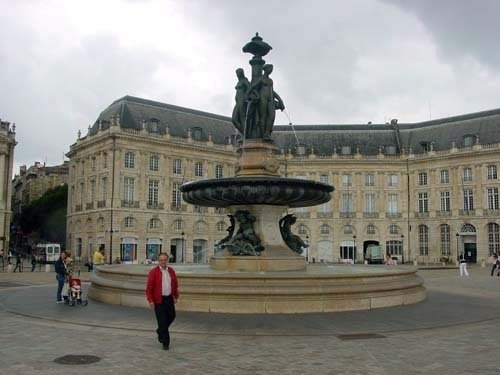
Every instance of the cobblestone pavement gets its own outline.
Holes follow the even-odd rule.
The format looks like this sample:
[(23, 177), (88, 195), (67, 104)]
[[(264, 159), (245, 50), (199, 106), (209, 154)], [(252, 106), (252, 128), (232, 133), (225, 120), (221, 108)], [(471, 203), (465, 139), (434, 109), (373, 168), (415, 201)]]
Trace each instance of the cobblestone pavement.
[[(289, 315), (242, 315), (191, 313), (179, 312), (173, 327), (171, 351), (163, 351), (155, 339), (153, 314), (150, 310), (112, 306), (91, 301), (87, 307), (70, 307), (54, 303), (55, 283), (54, 273), (35, 272), (18, 274), (0, 273), (0, 373), (9, 374), (288, 374), (500, 374), (500, 334), (500, 278), (490, 277), (488, 268), (472, 267), (470, 279), (459, 278), (456, 270), (422, 270), (428, 291), (428, 300), (416, 305), (346, 313)], [(87, 365), (62, 365), (54, 362), (55, 358), (72, 354), (93, 355), (102, 358), (99, 362)], [(84, 272), (81, 279), (87, 280)]]

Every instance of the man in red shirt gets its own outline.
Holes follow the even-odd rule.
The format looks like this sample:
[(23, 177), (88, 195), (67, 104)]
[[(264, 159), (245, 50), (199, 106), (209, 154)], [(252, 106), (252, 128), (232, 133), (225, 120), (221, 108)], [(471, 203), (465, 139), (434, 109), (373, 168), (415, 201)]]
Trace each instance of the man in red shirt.
[(157, 331), (158, 339), (163, 345), (163, 350), (169, 350), (170, 341), (169, 328), (175, 318), (175, 304), (179, 297), (177, 278), (174, 269), (168, 266), (168, 255), (165, 253), (160, 253), (158, 258), (159, 266), (155, 267), (149, 272), (146, 290), (146, 296), (151, 309), (154, 309), (158, 325)]

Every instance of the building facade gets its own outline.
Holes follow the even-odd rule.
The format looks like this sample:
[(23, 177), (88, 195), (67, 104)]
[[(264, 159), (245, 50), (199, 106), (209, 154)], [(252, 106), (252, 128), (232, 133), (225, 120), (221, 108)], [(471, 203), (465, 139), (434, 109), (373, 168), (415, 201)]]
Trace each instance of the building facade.
[(6, 256), (9, 248), (11, 212), (11, 203), (12, 187), (11, 183), (14, 154), (14, 149), (16, 145), (15, 136), (15, 124), (12, 125), (8, 122), (0, 120), (0, 254)]
[(20, 165), (19, 174), (14, 176), (12, 183), (12, 209), (13, 213), (21, 213), (23, 208), (29, 205), (30, 203), (39, 198), (47, 191), (61, 185), (67, 184), (68, 180), (68, 168), (69, 162), (64, 162), (63, 164), (55, 166), (46, 166), (44, 163), (37, 162), (28, 168), (25, 165)]
[[(396, 119), (387, 124), (275, 126), (273, 133), (282, 176), (316, 180), (333, 185), (335, 189), (330, 202), (316, 207), (290, 210), (299, 218), (294, 230), (311, 245), (304, 255), (313, 262), (337, 262), (352, 259), (361, 263), (368, 244), (377, 244), (402, 261), (415, 260), (422, 262), (453, 261), (463, 252), (471, 262), (479, 261), (500, 250), (500, 220), (498, 168), (500, 164), (500, 110), (493, 110), (419, 123), (399, 124)], [(178, 186), (190, 180), (233, 176), (237, 160), (237, 144), (240, 139), (229, 118), (194, 110), (127, 96), (116, 101), (102, 112), (85, 137), (81, 137), (70, 147), (67, 242), (78, 256), (84, 258), (102, 243), (106, 246), (108, 259), (137, 262), (153, 259), (159, 251), (170, 252), (174, 262), (205, 263), (213, 252), (215, 242), (225, 236), (228, 220), (224, 210), (191, 206), (182, 201)]]

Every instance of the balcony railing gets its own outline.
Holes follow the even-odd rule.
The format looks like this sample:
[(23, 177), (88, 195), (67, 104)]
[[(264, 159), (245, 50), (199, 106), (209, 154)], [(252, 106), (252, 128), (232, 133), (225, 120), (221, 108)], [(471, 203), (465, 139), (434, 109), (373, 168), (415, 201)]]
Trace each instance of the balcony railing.
[(333, 218), (333, 212), (317, 212), (316, 215), (317, 218), (322, 218), (324, 219)]
[(147, 204), (147, 208), (150, 209), (163, 210), (164, 208), (164, 203), (160, 203), (156, 202), (157, 203), (150, 202)]
[(98, 208), (102, 208), (106, 207), (106, 201), (104, 200), (99, 201), (97, 202), (97, 206)]
[(416, 217), (421, 219), (424, 218), (428, 218), (429, 216), (429, 212), (417, 212), (416, 215)]
[(500, 210), (498, 209), (487, 209), (483, 211), (485, 216), (500, 216)]
[(386, 218), (393, 219), (403, 218), (402, 217), (402, 213), (400, 212), (387, 212), (386, 214)]
[(226, 209), (221, 207), (216, 207), (214, 212), (217, 214), (224, 214), (226, 213)]
[(437, 211), (437, 217), (447, 217), (451, 216), (451, 211)]
[(372, 219), (377, 218), (379, 218), (379, 213), (377, 212), (364, 212), (363, 215), (364, 218)]
[(186, 211), (187, 209), (187, 205), (179, 204), (172, 203), (170, 207), (172, 211)]
[(122, 200), (122, 207), (133, 208), (139, 208), (139, 201), (134, 201)]
[(475, 215), (475, 211), (474, 209), (470, 210), (465, 210), (461, 209), (460, 211), (459, 209), (459, 215), (464, 216), (473, 216)]
[(208, 212), (208, 207), (198, 206), (194, 206), (194, 212), (199, 213), (204, 213)]
[(299, 219), (306, 219), (310, 218), (310, 212), (295, 212), (294, 215)]
[(340, 218), (355, 218), (356, 214), (355, 212), (340, 212)]

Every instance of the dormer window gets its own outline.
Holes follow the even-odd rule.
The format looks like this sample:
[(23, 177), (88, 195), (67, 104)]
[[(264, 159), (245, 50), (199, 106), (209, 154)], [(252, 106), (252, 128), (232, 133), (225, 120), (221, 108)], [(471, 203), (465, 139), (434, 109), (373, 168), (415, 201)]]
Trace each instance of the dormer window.
[(424, 152), (428, 152), (431, 151), (431, 142), (427, 141), (423, 141), (419, 143), (421, 144), (420, 145), (422, 149)]
[(305, 145), (299, 144), (296, 149), (297, 155), (298, 155), (302, 156), (306, 154), (306, 149)]
[(388, 146), (385, 146), (385, 154), (388, 155), (395, 155), (396, 153), (396, 146), (392, 145)]
[(463, 143), (464, 147), (466, 147), (473, 146), (475, 142), (476, 137), (474, 135), (470, 135), (470, 134), (468, 135), (464, 135), (463, 139)]
[(194, 140), (201, 141), (203, 136), (203, 132), (201, 128), (197, 127), (193, 128), (192, 129), (192, 137)]
[(154, 118), (151, 118), (149, 121), (149, 131), (155, 133), (157, 133), (159, 130), (159, 120)]
[(352, 153), (351, 148), (351, 146), (342, 146), (341, 149), (341, 154), (344, 155), (350, 155)]

